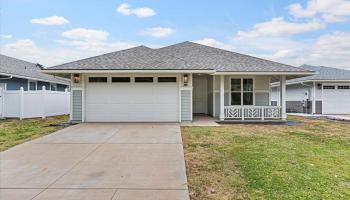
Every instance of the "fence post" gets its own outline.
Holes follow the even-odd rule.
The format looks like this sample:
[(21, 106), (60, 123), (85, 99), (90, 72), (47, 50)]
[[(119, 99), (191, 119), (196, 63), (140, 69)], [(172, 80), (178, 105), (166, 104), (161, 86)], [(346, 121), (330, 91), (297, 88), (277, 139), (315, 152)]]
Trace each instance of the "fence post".
[(245, 116), (243, 115), (245, 115), (245, 111), (243, 105), (242, 107), (242, 120), (245, 120)]
[(42, 102), (43, 100), (42, 109), (42, 119), (45, 119), (46, 117), (45, 105), (46, 99), (45, 101), (46, 91), (46, 86), (44, 86), (46, 85), (42, 86)]
[(22, 87), (20, 87), (19, 96), (19, 100), (20, 104), (19, 109), (19, 117), (21, 121), (23, 119), (24, 111), (24, 88)]
[(265, 117), (264, 114), (265, 116), (264, 109), (265, 109), (262, 105), (262, 119), (263, 121)]

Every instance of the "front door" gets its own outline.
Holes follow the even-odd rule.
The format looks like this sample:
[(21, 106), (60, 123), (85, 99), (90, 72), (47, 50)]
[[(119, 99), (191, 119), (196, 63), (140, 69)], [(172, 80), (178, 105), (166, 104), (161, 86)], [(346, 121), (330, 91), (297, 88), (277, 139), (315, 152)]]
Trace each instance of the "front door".
[(208, 87), (207, 76), (202, 75), (202, 76), (197, 75), (196, 77), (194, 74), (193, 79), (193, 113), (198, 114), (207, 114), (208, 112), (207, 100), (208, 96), (207, 85)]

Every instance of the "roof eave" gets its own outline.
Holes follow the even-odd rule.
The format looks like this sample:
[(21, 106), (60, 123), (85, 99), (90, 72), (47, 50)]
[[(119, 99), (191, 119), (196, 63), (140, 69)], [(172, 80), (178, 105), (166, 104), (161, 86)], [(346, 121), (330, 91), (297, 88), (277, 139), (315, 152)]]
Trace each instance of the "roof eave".
[(63, 74), (82, 73), (136, 73), (134, 72), (141, 73), (206, 73), (211, 74), (215, 73), (215, 70), (195, 69), (180, 69), (182, 70), (174, 69), (167, 69), (157, 70), (151, 69), (149, 70), (145, 69), (125, 70), (121, 70), (109, 69), (111, 70), (105, 69), (101, 70), (100, 68), (99, 70), (93, 69), (91, 70), (87, 69), (81, 70), (83, 69), (46, 69), (44, 70), (40, 70), (44, 73), (51, 74), (59, 74), (59, 73)]
[(59, 81), (60, 80), (55, 81), (46, 79), (37, 78), (33, 77), (25, 76), (14, 74), (12, 74), (0, 72), (0, 75), (2, 75), (14, 77), (18, 78), (27, 79), (39, 81), (48, 82), (61, 84), (65, 85), (69, 85), (70, 80), (69, 79), (61, 78), (65, 80)]

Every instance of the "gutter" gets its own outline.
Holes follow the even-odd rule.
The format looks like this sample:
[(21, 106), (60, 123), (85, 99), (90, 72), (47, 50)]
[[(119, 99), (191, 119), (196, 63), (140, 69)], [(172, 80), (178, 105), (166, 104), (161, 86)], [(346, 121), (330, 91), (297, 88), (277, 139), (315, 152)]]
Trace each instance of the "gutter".
[[(10, 76), (12, 80), (13, 76), (14, 77), (25, 79), (35, 80), (44, 82), (48, 82), (53, 83), (65, 85), (69, 86), (70, 81), (71, 80), (67, 79), (67, 83), (65, 83), (65, 80), (59, 81), (53, 81), (44, 79), (29, 77), (19, 75), (15, 75), (4, 73), (0, 73), (0, 75)], [(7, 79), (9, 78), (4, 78)], [(63, 77), (62, 79), (64, 79)]]
[(5, 80), (12, 79), (14, 77), (11, 75), (8, 77), (4, 78), (0, 78), (0, 80)]

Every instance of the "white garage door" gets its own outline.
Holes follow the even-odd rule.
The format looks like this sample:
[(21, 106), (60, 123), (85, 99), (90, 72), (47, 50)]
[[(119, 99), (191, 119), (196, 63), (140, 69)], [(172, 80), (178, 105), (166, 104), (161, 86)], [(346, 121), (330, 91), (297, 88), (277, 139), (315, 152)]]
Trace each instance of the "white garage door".
[(87, 82), (86, 85), (85, 108), (85, 117), (87, 122), (150, 122), (154, 121), (165, 122), (173, 122), (178, 121), (179, 103), (178, 93), (179, 95), (178, 84), (175, 82), (166, 82), (158, 83), (157, 78), (154, 78), (154, 83), (142, 82), (133, 82), (127, 83), (115, 82), (111, 83), (111, 78), (108, 78), (108, 83), (92, 83)]
[(323, 94), (323, 114), (350, 114), (350, 92), (349, 85), (324, 85)]

